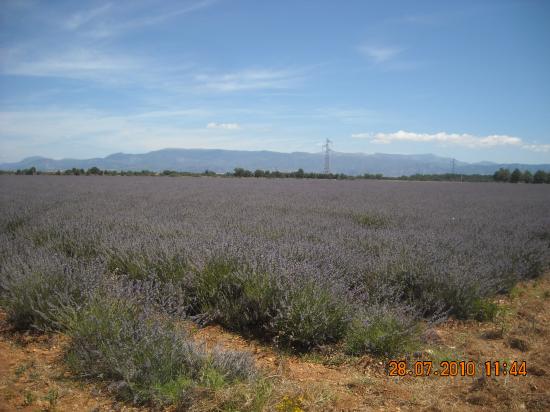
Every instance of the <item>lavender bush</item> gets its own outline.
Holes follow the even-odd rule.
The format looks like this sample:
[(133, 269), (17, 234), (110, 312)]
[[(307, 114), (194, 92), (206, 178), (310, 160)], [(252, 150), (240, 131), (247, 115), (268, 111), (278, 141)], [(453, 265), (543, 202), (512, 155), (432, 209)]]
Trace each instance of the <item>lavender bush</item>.
[[(511, 289), (516, 282), (541, 275), (550, 262), (550, 188), (545, 186), (428, 182), (243, 179), (206, 177), (187, 178), (72, 176), (0, 176), (0, 267), (4, 307), (17, 300), (13, 282), (40, 268), (45, 255), (56, 268), (64, 265), (55, 261), (68, 259), (73, 267), (92, 267), (93, 277), (114, 283), (111, 295), (133, 294), (142, 304), (170, 317), (190, 317), (200, 322), (218, 322), (226, 327), (300, 350), (340, 340), (355, 341), (353, 351), (391, 352), (391, 345), (404, 346), (386, 337), (411, 335), (410, 320), (419, 317), (490, 318), (494, 309), (487, 299)], [(13, 262), (23, 258), (25, 267)]]
[(69, 308), (77, 309), (83, 306), (88, 298), (100, 284), (101, 267), (94, 262), (79, 262), (67, 257), (49, 253), (43, 250), (22, 250), (20, 254), (9, 257), (3, 263), (0, 273), (0, 303), (7, 313), (8, 319), (16, 329), (23, 330), (32, 328), (42, 331), (63, 329), (58, 317)]
[(177, 404), (183, 402), (197, 386), (207, 387), (224, 385), (235, 381), (250, 379), (255, 373), (251, 357), (247, 354), (216, 350), (209, 353), (190, 339), (181, 327), (169, 319), (156, 316), (129, 299), (122, 300), (106, 296), (102, 293), (93, 297), (82, 310), (67, 312), (61, 319), (72, 339), (67, 358), (68, 364), (75, 373), (89, 377), (101, 377), (115, 382), (111, 386), (119, 397), (138, 403), (153, 402), (157, 404)]

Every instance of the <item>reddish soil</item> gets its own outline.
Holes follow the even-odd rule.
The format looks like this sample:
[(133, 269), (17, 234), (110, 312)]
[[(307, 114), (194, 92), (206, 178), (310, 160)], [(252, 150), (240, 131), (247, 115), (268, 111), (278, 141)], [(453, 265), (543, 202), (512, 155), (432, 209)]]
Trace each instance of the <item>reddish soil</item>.
[(139, 409), (120, 403), (113, 399), (109, 398), (103, 385), (84, 383), (73, 378), (63, 367), (63, 349), (66, 345), (68, 338), (62, 334), (40, 335), (25, 333), (19, 333), (11, 331), (5, 321), (5, 316), (0, 316), (0, 412), (13, 411), (138, 411)]
[[(275, 399), (270, 405), (280, 404), (282, 399), (294, 399), (301, 409), (278, 409), (283, 410), (342, 411), (415, 410), (438, 411), (482, 411), (505, 410), (550, 411), (550, 283), (550, 275), (540, 279), (520, 284), (510, 296), (497, 298), (501, 310), (495, 322), (483, 322), (450, 320), (434, 328), (427, 336), (432, 343), (425, 343), (416, 356), (434, 360), (434, 370), (442, 359), (472, 361), (481, 364), (489, 360), (505, 362), (527, 361), (527, 376), (471, 377), (389, 377), (386, 362), (368, 356), (353, 359), (347, 358), (337, 351), (300, 356), (285, 354), (259, 342), (248, 340), (213, 325), (193, 331), (195, 338), (212, 347), (218, 345), (224, 348), (250, 351), (264, 373), (276, 382)], [(11, 331), (2, 316), (0, 320), (0, 411), (32, 411), (47, 410), (70, 411), (139, 411), (110, 397), (104, 384), (84, 383), (73, 378), (65, 371), (62, 362), (63, 350), (68, 338), (60, 334), (48, 335), (21, 334)]]

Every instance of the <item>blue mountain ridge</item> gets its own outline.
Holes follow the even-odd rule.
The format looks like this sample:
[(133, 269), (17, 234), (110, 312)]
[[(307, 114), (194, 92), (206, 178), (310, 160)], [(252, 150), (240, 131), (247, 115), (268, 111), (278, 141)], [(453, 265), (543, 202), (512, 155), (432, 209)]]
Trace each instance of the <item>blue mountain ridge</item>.
[[(103, 158), (79, 159), (64, 159), (56, 160), (38, 156), (28, 157), (18, 162), (0, 164), (0, 170), (14, 170), (34, 167), (42, 171), (52, 171), (70, 169), (74, 167), (86, 169), (94, 166), (107, 170), (149, 170), (154, 171), (171, 170), (193, 172), (202, 172), (207, 169), (219, 173), (224, 173), (239, 167), (251, 170), (259, 169), (266, 170), (293, 171), (301, 168), (307, 172), (322, 172), (324, 167), (324, 154), (301, 152), (286, 153), (270, 151), (255, 151), (208, 149), (163, 149), (141, 154), (114, 153)], [(372, 154), (331, 152), (331, 172), (355, 175), (381, 173), (386, 176), (398, 176), (418, 173), (429, 174), (452, 173), (452, 159), (431, 154), (410, 155), (377, 153)], [(550, 164), (531, 164), (482, 162), (472, 163), (455, 161), (455, 173), (466, 174), (491, 174), (501, 167), (512, 169), (528, 170), (532, 172), (539, 170), (550, 172)]]

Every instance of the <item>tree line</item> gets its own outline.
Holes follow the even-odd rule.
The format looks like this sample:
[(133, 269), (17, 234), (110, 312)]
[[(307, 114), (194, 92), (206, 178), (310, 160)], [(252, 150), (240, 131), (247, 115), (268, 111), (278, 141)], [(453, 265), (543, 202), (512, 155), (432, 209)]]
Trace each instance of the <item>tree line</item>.
[(509, 169), (501, 168), (492, 175), (474, 174), (463, 175), (450, 173), (438, 174), (415, 174), (407, 176), (393, 177), (387, 177), (382, 174), (373, 174), (367, 173), (360, 175), (349, 175), (342, 173), (326, 173), (306, 172), (301, 168), (295, 171), (287, 172), (257, 169), (253, 171), (238, 167), (231, 172), (220, 174), (207, 169), (203, 172), (186, 172), (171, 170), (165, 170), (161, 172), (146, 170), (134, 171), (102, 170), (95, 166), (88, 169), (78, 168), (46, 172), (40, 171), (33, 167), (18, 170), (14, 172), (0, 170), (0, 174), (33, 175), (75, 175), (136, 176), (209, 176), (251, 178), (292, 178), (315, 179), (336, 179), (340, 180), (349, 179), (392, 180), (421, 181), (437, 181), (494, 182), (525, 183), (550, 183), (550, 172), (539, 170), (533, 174), (529, 170), (521, 171), (516, 168), (511, 173)]
[(543, 183), (550, 183), (550, 174), (542, 170), (536, 171), (533, 175), (530, 171), (526, 170), (522, 172), (517, 168), (510, 172), (510, 169), (501, 168), (495, 172), (493, 176), (493, 181), (500, 182), (519, 183), (519, 182), (540, 184)]
[(36, 169), (35, 167), (30, 167), (32, 168), (18, 169), (14, 172), (6, 171), (0, 171), (0, 174), (30, 175), (77, 175), (75, 176), (84, 175), (89, 175), (124, 176), (124, 175), (133, 176), (154, 176), (160, 174), (151, 170), (131, 171), (102, 170), (97, 167), (92, 167), (86, 170), (82, 168), (73, 168), (62, 171), (61, 170), (44, 172)]

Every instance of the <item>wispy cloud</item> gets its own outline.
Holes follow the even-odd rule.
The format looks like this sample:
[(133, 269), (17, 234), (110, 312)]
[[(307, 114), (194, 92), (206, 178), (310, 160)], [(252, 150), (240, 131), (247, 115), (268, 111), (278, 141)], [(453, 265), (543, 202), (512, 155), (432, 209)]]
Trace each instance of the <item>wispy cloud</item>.
[(84, 79), (96, 78), (119, 72), (126, 72), (138, 69), (140, 63), (136, 60), (131, 58), (84, 48), (77, 48), (48, 54), (36, 55), (34, 49), (13, 48), (5, 51), (4, 58), (0, 63), (0, 74), (39, 77), (52, 77)]
[(383, 24), (388, 24), (393, 29), (400, 27), (404, 24), (420, 26), (433, 25), (437, 25), (445, 23), (449, 18), (448, 14), (435, 12), (431, 13), (424, 13), (408, 14), (400, 16), (394, 17), (389, 18), (383, 21)]
[(195, 79), (201, 88), (223, 92), (228, 92), (248, 90), (271, 89), (282, 89), (289, 88), (296, 84), (303, 76), (303, 71), (299, 70), (281, 69), (248, 69), (231, 73), (214, 74), (206, 73), (196, 75)]
[(220, 123), (210, 122), (212, 123), (208, 123), (206, 127), (209, 129), (214, 129), (233, 130), (237, 130), (241, 129), (241, 126), (237, 123)]
[(194, 118), (212, 116), (212, 111), (206, 109), (196, 108), (192, 108), (190, 109), (164, 110), (155, 110), (132, 115), (132, 118), (137, 119), (155, 119), (178, 118), (183, 118), (190, 117)]
[(85, 11), (81, 11), (74, 14), (67, 18), (63, 24), (63, 27), (68, 30), (76, 30), (90, 22), (96, 18), (107, 13), (112, 8), (112, 4), (108, 3), (101, 6), (91, 9)]
[(73, 150), (84, 147), (88, 148), (93, 147), (109, 152), (124, 150), (154, 150), (169, 147), (213, 147), (235, 143), (224, 136), (212, 135), (212, 131), (199, 127), (193, 127), (192, 122), (187, 125), (162, 122), (158, 118), (138, 115), (115, 115), (95, 110), (47, 110), (43, 111), (8, 111), (0, 112), (0, 128), (2, 135), (0, 142), (8, 148), (12, 157), (17, 155), (18, 147), (22, 153), (41, 153), (45, 150), (49, 153), (57, 153), (56, 157), (60, 155), (67, 156), (65, 149), (71, 148)]
[(521, 148), (535, 152), (541, 152), (545, 153), (550, 152), (550, 144), (526, 144), (521, 146), (523, 147)]
[[(219, 0), (193, 0), (159, 3), (152, 0), (141, 0), (122, 5), (118, 2), (95, 3), (95, 6), (82, 7), (70, 13), (65, 6), (54, 7), (40, 18), (47, 22), (42, 31), (43, 36), (34, 36), (0, 45), (0, 75), (52, 78), (90, 81), (110, 85), (132, 85), (139, 91), (161, 90), (171, 95), (190, 94), (203, 95), (238, 91), (269, 90), (271, 94), (276, 90), (288, 90), (297, 84), (304, 76), (305, 69), (242, 66), (232, 72), (224, 72), (210, 65), (208, 70), (194, 61), (191, 53), (158, 53), (154, 50), (126, 47), (126, 39), (97, 40), (98, 36), (104, 38), (132, 30), (143, 33), (148, 26), (160, 25), (168, 21), (211, 6)], [(98, 85), (86, 84), (89, 90)], [(32, 11), (32, 16), (36, 17), (38, 11)]]
[[(247, 149), (280, 149), (282, 143), (286, 149), (296, 147), (295, 136), (276, 136), (257, 127), (252, 128), (253, 134), (247, 134), (248, 128), (229, 129), (233, 133), (220, 133), (219, 128), (207, 128), (193, 117), (192, 112), (202, 113), (202, 109), (187, 108), (173, 111), (148, 112), (126, 115), (113, 115), (108, 112), (95, 110), (38, 110), (0, 111), (0, 152), (3, 156), (3, 161), (15, 161), (27, 156), (37, 154), (56, 158), (65, 157), (88, 157), (96, 155), (104, 155), (119, 151), (130, 152), (142, 152), (167, 148), (204, 148)], [(179, 123), (167, 122), (164, 116), (171, 116), (177, 113), (188, 117)]]
[(383, 63), (389, 61), (394, 58), (401, 53), (403, 49), (395, 47), (384, 46), (374, 45), (363, 45), (358, 48), (361, 53), (366, 56), (374, 62), (378, 64)]
[[(164, 112), (148, 112), (124, 115), (113, 115), (109, 113), (96, 110), (66, 110), (45, 110), (41, 111), (33, 110), (7, 111), (0, 112), (0, 128), (3, 136), (33, 138), (37, 141), (46, 141), (62, 137), (71, 138), (86, 135), (100, 135), (105, 136), (127, 132), (136, 132), (140, 135), (149, 133), (152, 129), (165, 131), (170, 128), (180, 129), (175, 126), (168, 127), (163, 120)], [(179, 110), (181, 116), (192, 117), (193, 109)]]
[(190, 62), (165, 63), (144, 57), (138, 57), (113, 50), (86, 47), (75, 41), (75, 46), (57, 50), (42, 50), (35, 44), (0, 50), (3, 57), (0, 61), (0, 74), (19, 76), (76, 79), (111, 85), (135, 85), (137, 89), (160, 90), (173, 94), (192, 92), (198, 94), (222, 94), (231, 92), (265, 90), (270, 91), (294, 88), (300, 84), (308, 69), (282, 68), (251, 68), (229, 73), (209, 72), (199, 72), (196, 65)]
[(346, 122), (360, 121), (364, 122), (365, 121), (380, 121), (382, 114), (375, 110), (357, 107), (323, 107), (325, 108), (320, 108), (315, 111), (315, 116), (322, 118), (331, 118), (335, 120)]
[[(203, 0), (191, 3), (181, 7), (150, 14), (149, 13), (144, 17), (133, 17), (126, 14), (118, 13), (108, 19), (104, 19), (99, 21), (91, 27), (87, 28), (84, 34), (90, 37), (97, 38), (105, 38), (123, 34), (129, 31), (157, 25), (180, 16), (188, 14), (208, 7), (217, 2), (217, 0)], [(97, 17), (94, 14), (92, 18)]]
[(491, 135), (478, 137), (470, 134), (463, 134), (442, 132), (431, 134), (409, 132), (401, 130), (394, 133), (363, 133), (351, 134), (355, 138), (364, 138), (369, 139), (372, 143), (381, 144), (387, 144), (395, 142), (419, 142), (428, 143), (432, 142), (444, 144), (452, 144), (472, 148), (503, 146), (521, 146), (523, 142), (521, 138), (507, 135)]

